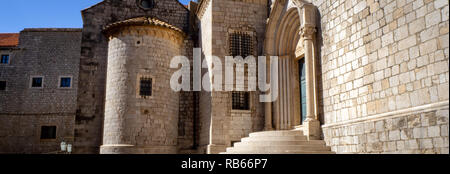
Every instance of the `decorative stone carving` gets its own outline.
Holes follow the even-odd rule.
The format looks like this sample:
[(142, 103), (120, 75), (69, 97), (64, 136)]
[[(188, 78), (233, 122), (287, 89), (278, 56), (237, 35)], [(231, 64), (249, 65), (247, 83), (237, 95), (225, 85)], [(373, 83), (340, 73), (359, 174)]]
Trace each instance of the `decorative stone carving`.
[(300, 34), (302, 38), (304, 38), (305, 40), (309, 39), (308, 40), (314, 39), (313, 38), (314, 35), (317, 31), (316, 27), (308, 26), (303, 26), (300, 30)]

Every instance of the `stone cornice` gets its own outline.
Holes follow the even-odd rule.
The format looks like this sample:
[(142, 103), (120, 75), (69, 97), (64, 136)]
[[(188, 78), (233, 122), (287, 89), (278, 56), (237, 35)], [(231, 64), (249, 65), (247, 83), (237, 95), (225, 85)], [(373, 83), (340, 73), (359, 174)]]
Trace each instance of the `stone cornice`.
[(205, 12), (207, 7), (208, 7), (211, 0), (201, 0), (198, 6), (196, 13), (198, 18), (201, 19), (203, 16)]
[(25, 28), (25, 29), (20, 32), (82, 32), (82, 29), (80, 28)]
[(379, 114), (367, 116), (362, 118), (354, 119), (351, 120), (334, 123), (328, 124), (323, 125), (322, 128), (330, 128), (344, 126), (349, 126), (360, 123), (370, 122), (387, 119), (392, 118), (402, 117), (406, 115), (412, 115), (418, 113), (428, 112), (433, 111), (444, 109), (449, 109), (449, 100), (445, 100), (447, 101), (443, 101), (435, 103), (418, 106), (410, 108), (403, 109)]
[(115, 30), (122, 27), (131, 26), (158, 26), (170, 29), (184, 34), (184, 32), (180, 29), (172, 25), (162, 21), (155, 18), (147, 17), (139, 17), (137, 18), (127, 19), (127, 20), (116, 22), (108, 25), (102, 30), (106, 33), (114, 32), (114, 30)]
[(306, 4), (307, 5), (312, 5), (312, 3), (305, 0), (292, 0), (294, 4), (298, 6), (300, 8), (304, 8), (302, 7)]
[(21, 50), (21, 48), (17, 47), (0, 47), (0, 51), (1, 50), (5, 51), (3, 50), (12, 51), (17, 50)]

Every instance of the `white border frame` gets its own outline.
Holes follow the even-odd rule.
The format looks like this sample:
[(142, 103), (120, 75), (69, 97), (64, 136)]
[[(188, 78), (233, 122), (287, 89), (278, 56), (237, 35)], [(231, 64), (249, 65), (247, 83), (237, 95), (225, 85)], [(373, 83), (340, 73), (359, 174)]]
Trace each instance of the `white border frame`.
[[(62, 76), (58, 76), (58, 85), (57, 83), (58, 87), (56, 88), (61, 89), (72, 89), (73, 87), (73, 76), (69, 75), (64, 75)], [(70, 78), (70, 87), (61, 87), (61, 79), (64, 78)]]
[[(29, 83), (29, 88), (32, 89), (43, 89), (44, 87), (44, 85), (45, 79), (43, 75), (33, 75), (35, 76), (30, 76)], [(32, 82), (33, 78), (42, 78), (42, 86), (40, 87), (32, 87)]]
[(9, 54), (4, 53), (6, 54), (0, 54), (0, 62), (1, 60), (1, 56), (6, 55), (10, 56), (8, 58), (8, 63), (4, 64), (5, 63), (0, 63), (0, 66), (4, 66), (11, 65), (11, 62), (12, 54), (7, 53)]

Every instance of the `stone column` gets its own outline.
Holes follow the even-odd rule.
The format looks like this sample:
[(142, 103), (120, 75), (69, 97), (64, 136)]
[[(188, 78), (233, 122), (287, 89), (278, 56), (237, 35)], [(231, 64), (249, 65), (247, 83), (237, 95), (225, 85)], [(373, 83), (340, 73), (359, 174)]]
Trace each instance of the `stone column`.
[(303, 23), (300, 33), (304, 41), (305, 58), (306, 72), (306, 97), (307, 111), (306, 120), (303, 121), (304, 133), (310, 140), (316, 140), (320, 139), (320, 123), (317, 119), (315, 108), (315, 104), (318, 102), (315, 102), (315, 91), (314, 89), (316, 86), (314, 78), (314, 52), (314, 36), (316, 33), (315, 20), (315, 16), (316, 8), (311, 4), (305, 4), (303, 7), (303, 15), (302, 13)]
[(268, 131), (273, 130), (272, 123), (272, 103), (268, 102), (266, 103), (265, 104), (265, 126), (264, 130)]
[[(272, 119), (272, 103), (274, 102), (266, 102), (265, 105), (265, 125), (264, 130), (269, 131), (273, 130)], [(275, 83), (277, 82), (273, 82), (271, 76), (271, 63), (270, 56), (267, 56), (266, 59), (266, 80), (271, 81), (271, 83)], [(273, 90), (271, 85), (270, 91), (274, 91)], [(269, 93), (272, 95), (272, 92)]]

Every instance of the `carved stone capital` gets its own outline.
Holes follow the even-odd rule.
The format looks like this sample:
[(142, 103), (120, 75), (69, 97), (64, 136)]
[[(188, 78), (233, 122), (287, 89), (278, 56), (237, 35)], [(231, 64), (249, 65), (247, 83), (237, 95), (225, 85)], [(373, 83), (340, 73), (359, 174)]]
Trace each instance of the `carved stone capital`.
[(313, 38), (314, 35), (317, 31), (316, 27), (308, 26), (302, 26), (300, 30), (300, 33), (301, 37), (305, 39), (306, 40), (313, 39)]

